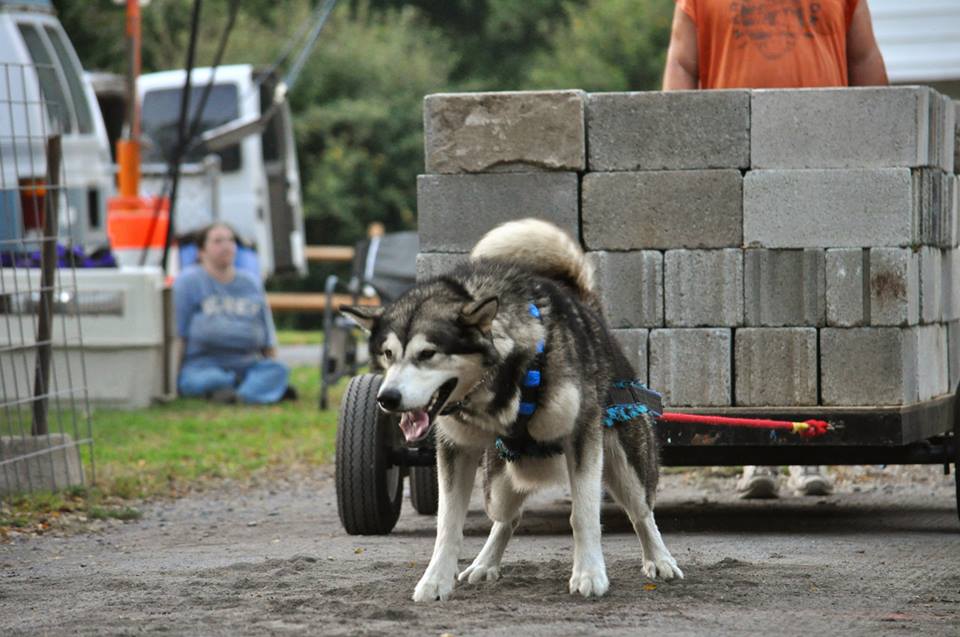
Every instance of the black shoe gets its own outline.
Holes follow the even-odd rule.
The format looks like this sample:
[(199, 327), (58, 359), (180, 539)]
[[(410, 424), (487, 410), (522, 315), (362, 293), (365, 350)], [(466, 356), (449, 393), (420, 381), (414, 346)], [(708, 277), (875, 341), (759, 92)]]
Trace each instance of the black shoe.
[(280, 401), (297, 401), (299, 397), (298, 392), (294, 386), (288, 385), (285, 390), (283, 395), (281, 396)]
[(238, 400), (236, 392), (233, 388), (223, 388), (210, 392), (206, 395), (207, 399), (213, 402), (221, 404), (235, 404)]

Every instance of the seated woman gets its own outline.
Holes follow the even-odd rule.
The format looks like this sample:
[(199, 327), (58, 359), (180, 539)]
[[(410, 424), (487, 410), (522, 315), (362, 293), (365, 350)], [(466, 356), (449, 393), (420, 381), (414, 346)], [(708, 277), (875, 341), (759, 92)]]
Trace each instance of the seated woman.
[(262, 283), (257, 277), (234, 267), (237, 248), (234, 231), (225, 223), (213, 223), (198, 234), (198, 263), (183, 270), (174, 283), (174, 298), (180, 367), (178, 385), (179, 395), (212, 398), (222, 402), (273, 403), (282, 399), (287, 391), (289, 368), (275, 359), (277, 337)]

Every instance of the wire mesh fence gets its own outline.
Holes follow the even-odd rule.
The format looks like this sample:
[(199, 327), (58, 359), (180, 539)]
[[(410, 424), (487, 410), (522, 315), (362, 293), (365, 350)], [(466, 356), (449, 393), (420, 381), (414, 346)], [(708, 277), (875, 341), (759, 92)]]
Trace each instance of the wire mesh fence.
[(86, 473), (93, 477), (92, 424), (89, 406), (81, 315), (100, 306), (110, 312), (110, 299), (87, 298), (78, 293), (76, 266), (77, 252), (61, 246), (58, 236), (70, 237), (72, 233), (63, 159), (64, 123), (70, 115), (50, 88), (57, 82), (53, 67), (0, 63), (0, 494), (42, 490), (56, 490), (83, 483)]

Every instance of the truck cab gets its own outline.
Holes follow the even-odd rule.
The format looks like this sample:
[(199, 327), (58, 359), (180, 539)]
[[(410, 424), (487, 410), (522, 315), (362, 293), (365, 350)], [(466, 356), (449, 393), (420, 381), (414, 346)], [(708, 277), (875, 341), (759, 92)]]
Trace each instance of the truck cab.
[(106, 201), (113, 191), (113, 178), (108, 140), (94, 93), (84, 78), (81, 64), (71, 43), (56, 16), (50, 0), (0, 0), (0, 163), (0, 247), (37, 249), (30, 239), (37, 235), (47, 189), (46, 138), (55, 132), (62, 135), (62, 168), (58, 223), (60, 240), (89, 251), (106, 245)]
[[(234, 229), (241, 241), (256, 250), (262, 276), (291, 271), (305, 273), (303, 217), (299, 175), (289, 108), (285, 100), (273, 113), (264, 127), (242, 137), (228, 146), (212, 151), (198, 138), (203, 133), (235, 122), (256, 121), (270, 110), (279, 81), (274, 75), (259, 71), (250, 65), (227, 65), (214, 68), (192, 69), (187, 128), (191, 128), (206, 89), (210, 88), (196, 127), (196, 138), (191, 140), (181, 166), (181, 175), (175, 207), (174, 232), (180, 239), (214, 221), (224, 221)], [(141, 75), (137, 87), (141, 107), (142, 147), (142, 190), (148, 196), (162, 193), (177, 142), (180, 107), (186, 74), (183, 69)]]

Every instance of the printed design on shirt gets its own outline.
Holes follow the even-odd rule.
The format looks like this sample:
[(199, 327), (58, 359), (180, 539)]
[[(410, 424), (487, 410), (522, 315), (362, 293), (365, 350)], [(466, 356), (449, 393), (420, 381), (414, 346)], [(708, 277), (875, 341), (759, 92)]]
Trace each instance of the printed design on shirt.
[(231, 315), (241, 317), (255, 317), (260, 311), (262, 305), (258, 302), (249, 298), (220, 295), (212, 295), (203, 300), (201, 306), (203, 314), (208, 316), (221, 315)]
[(824, 20), (824, 1), (804, 0), (739, 0), (730, 3), (731, 18), (735, 45), (739, 48), (750, 46), (754, 47), (767, 59), (776, 60), (792, 52), (801, 38), (811, 39), (817, 36), (829, 36), (832, 32), (832, 28), (828, 20)]

